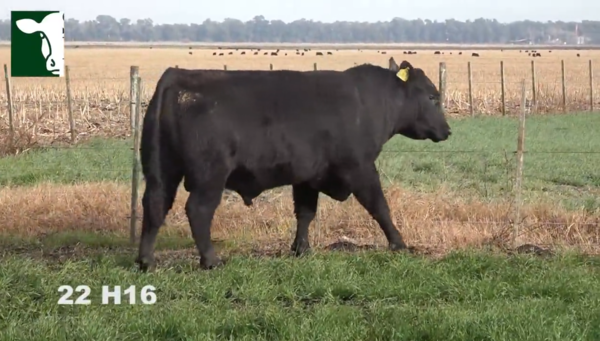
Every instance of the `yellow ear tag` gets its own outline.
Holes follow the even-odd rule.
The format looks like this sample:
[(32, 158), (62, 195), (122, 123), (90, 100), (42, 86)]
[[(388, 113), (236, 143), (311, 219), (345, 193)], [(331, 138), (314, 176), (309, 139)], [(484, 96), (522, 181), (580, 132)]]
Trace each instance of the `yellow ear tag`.
[(405, 69), (400, 69), (397, 74), (397, 77), (404, 81), (405, 83), (408, 79), (408, 68), (403, 68)]

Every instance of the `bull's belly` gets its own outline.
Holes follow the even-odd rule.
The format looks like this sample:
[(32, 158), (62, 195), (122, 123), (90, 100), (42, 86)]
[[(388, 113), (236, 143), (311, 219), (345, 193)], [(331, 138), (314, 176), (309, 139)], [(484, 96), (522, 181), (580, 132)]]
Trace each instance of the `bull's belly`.
[(231, 173), (227, 180), (225, 187), (230, 190), (237, 192), (243, 199), (246, 205), (251, 205), (251, 201), (265, 191), (271, 189), (287, 185), (292, 185), (297, 182), (296, 174), (286, 169), (281, 169), (275, 168), (271, 169), (249, 170), (245, 168), (238, 168)]
[(312, 180), (310, 183), (311, 187), (325, 194), (335, 200), (342, 202), (348, 199), (351, 194), (351, 189), (347, 183), (340, 177), (334, 173), (328, 173), (327, 175), (321, 178)]
[(345, 181), (337, 174), (333, 172), (316, 172), (313, 174), (302, 174), (296, 173), (291, 169), (283, 167), (276, 167), (269, 169), (251, 170), (241, 167), (233, 171), (227, 180), (225, 188), (237, 192), (242, 198), (246, 205), (251, 205), (253, 199), (257, 197), (263, 192), (267, 190), (283, 186), (301, 183), (308, 183), (312, 188), (325, 194), (335, 200), (340, 201), (345, 201), (352, 193), (349, 184)]

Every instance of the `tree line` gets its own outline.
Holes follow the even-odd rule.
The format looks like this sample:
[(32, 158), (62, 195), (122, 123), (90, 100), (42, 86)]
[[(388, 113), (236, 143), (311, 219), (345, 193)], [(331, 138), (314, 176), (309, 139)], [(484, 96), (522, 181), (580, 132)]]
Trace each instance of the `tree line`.
[[(303, 19), (287, 23), (280, 20), (268, 20), (259, 15), (246, 22), (235, 19), (229, 19), (219, 22), (208, 19), (199, 24), (154, 24), (151, 19), (141, 19), (134, 22), (128, 18), (117, 19), (107, 15), (98, 15), (95, 20), (81, 21), (69, 18), (65, 21), (65, 41), (96, 41), (109, 42), (130, 41), (143, 42), (162, 41), (185, 42), (260, 42), (307, 43), (457, 43), (467, 44), (498, 43), (503, 44), (525, 39), (534, 43), (547, 43), (553, 41), (576, 43), (576, 24), (579, 31), (584, 34), (589, 44), (600, 44), (600, 21), (564, 22), (560, 21), (554, 22), (519, 21), (510, 23), (501, 23), (494, 19), (477, 19), (473, 21), (461, 21), (450, 19), (441, 22), (428, 20), (407, 20), (396, 17), (390, 21), (373, 23), (340, 21), (332, 23), (325, 23)], [(10, 20), (0, 20), (0, 40), (10, 40), (11, 29)]]

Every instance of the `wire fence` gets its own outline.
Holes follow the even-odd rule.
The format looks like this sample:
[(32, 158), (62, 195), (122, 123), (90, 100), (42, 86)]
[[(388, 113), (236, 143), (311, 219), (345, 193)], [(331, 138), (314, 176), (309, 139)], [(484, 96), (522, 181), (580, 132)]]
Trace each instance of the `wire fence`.
[[(493, 65), (467, 63), (466, 71), (450, 69), (440, 62), (436, 81), (443, 95), (446, 112), (452, 116), (504, 115), (507, 120), (472, 123), (465, 121), (456, 122), (458, 129), (451, 139), (462, 140), (452, 148), (404, 139), (390, 141), (376, 161), (395, 222), (409, 244), (445, 248), (489, 244), (500, 246), (530, 244), (542, 246), (573, 245), (590, 252), (600, 249), (600, 151), (593, 142), (594, 128), (589, 120), (596, 116), (582, 116), (573, 114), (599, 109), (600, 97), (594, 90), (594, 64), (589, 60), (587, 72), (569, 71), (564, 62), (553, 66), (532, 62), (529, 76), (521, 72), (521, 81), (507, 80), (508, 65), (496, 65), (500, 79), (493, 81), (486, 71), (479, 75), (477, 70), (489, 70)], [(77, 77), (79, 67), (68, 67), (66, 77), (22, 84), (6, 76), (1, 114), (3, 151), (7, 154), (17, 154), (43, 146), (46, 152), (18, 159), (0, 158), (0, 183), (6, 188), (0, 192), (0, 216), (7, 231), (71, 229), (123, 231), (128, 224), (131, 240), (137, 239), (141, 210), (140, 199), (143, 183), (139, 167), (139, 125), (162, 70), (146, 70), (131, 66), (128, 77)], [(295, 225), (291, 190), (287, 187), (264, 192), (249, 209), (236, 194), (226, 191), (213, 223), (217, 236), (247, 238), (293, 238)], [(322, 195), (312, 234), (312, 243), (319, 245), (342, 238), (384, 245), (385, 241), (377, 224), (354, 199), (339, 203)], [(187, 194), (182, 189), (168, 218), (172, 231), (186, 233), (185, 201)], [(574, 119), (567, 121), (535, 121), (535, 117), (548, 112), (563, 112)], [(557, 69), (558, 75), (537, 77), (536, 68)], [(528, 117), (534, 118), (528, 131), (525, 123)], [(111, 137), (111, 140), (89, 140), (94, 137)], [(264, 69), (277, 69), (272, 63)]]

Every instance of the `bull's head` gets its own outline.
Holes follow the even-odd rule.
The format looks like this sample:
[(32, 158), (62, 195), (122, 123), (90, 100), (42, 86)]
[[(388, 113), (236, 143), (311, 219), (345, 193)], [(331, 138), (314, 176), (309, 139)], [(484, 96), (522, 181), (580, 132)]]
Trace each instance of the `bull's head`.
[(23, 19), (16, 21), (16, 25), (24, 34), (40, 33), (42, 40), (42, 44), (41, 51), (46, 61), (46, 69), (55, 75), (62, 76), (64, 71), (64, 49), (59, 47), (64, 41), (64, 19), (62, 13), (52, 13), (48, 15), (39, 23), (31, 19)]

